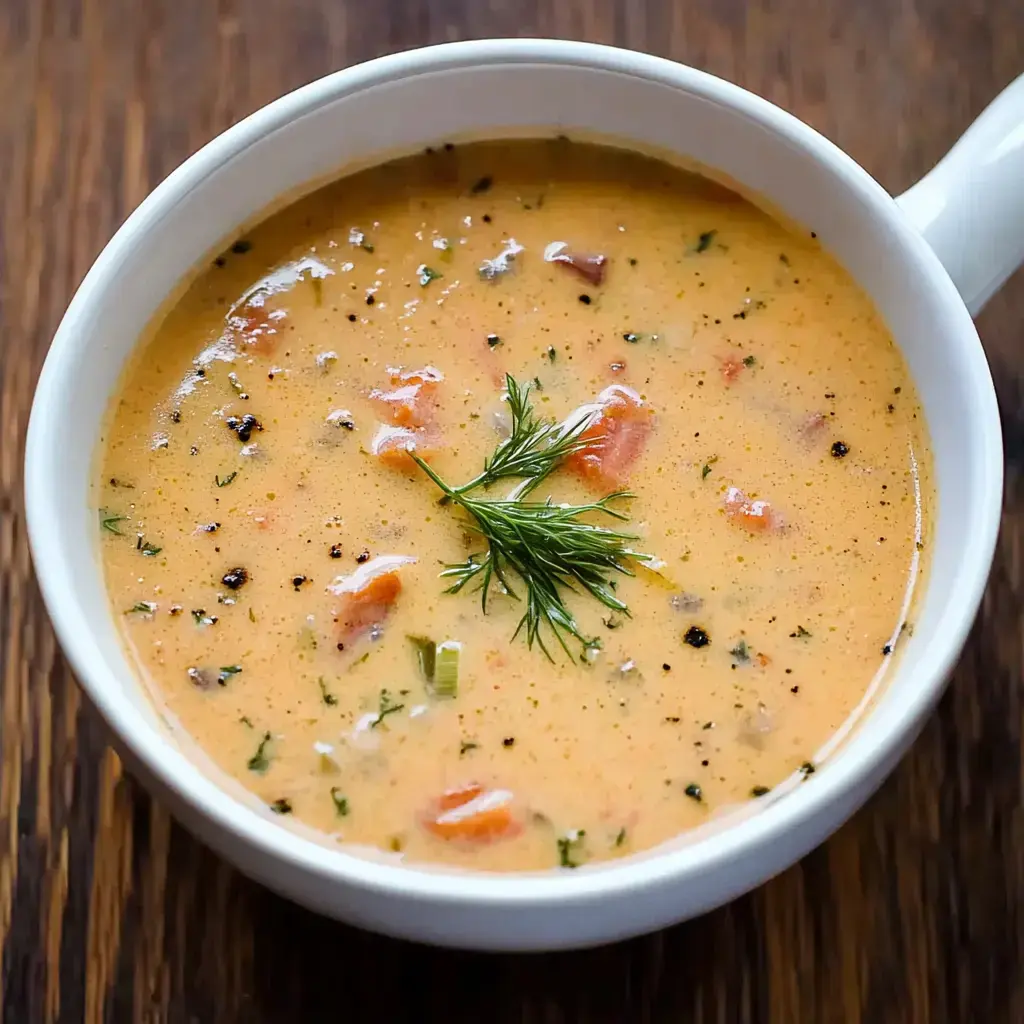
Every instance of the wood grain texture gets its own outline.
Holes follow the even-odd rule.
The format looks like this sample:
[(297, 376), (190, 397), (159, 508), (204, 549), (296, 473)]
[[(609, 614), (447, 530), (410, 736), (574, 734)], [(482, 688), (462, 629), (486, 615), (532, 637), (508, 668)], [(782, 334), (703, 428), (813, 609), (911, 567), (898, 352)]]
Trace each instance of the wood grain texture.
[(1024, 70), (1024, 5), (1018, 0), (282, 0), (4, 0), (0, 5), (0, 768), (0, 1021), (254, 1022), (345, 1020), (561, 1023), (574, 1022), (1014, 1022), (1024, 1020), (1024, 839), (1022, 729), (1024, 542), (1024, 274), (1011, 281), (978, 323), (998, 385), (1007, 445), (1008, 474), (1003, 532), (983, 610), (940, 711), (880, 795), (829, 843), (769, 885), (719, 912), (656, 935), (589, 952), (540, 957), (458, 954), (400, 944), (316, 918), (241, 877), (174, 824), (122, 771), (98, 716), (81, 695), (57, 649), (33, 579), (26, 545), (21, 490), (22, 444), (34, 379), (62, 311), (93, 258), (128, 212), (182, 159), (228, 125), (286, 90), (357, 60), (424, 43), (492, 35), (549, 35), (613, 42), (686, 61), (745, 85), (811, 122), (897, 192), (926, 170), (997, 91)]

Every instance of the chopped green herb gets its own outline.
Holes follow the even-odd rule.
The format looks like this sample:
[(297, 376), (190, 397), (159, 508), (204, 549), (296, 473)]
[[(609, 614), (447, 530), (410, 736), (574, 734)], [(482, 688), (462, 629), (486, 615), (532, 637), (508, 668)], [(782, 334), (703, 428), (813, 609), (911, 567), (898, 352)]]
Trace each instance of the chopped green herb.
[(248, 610), (248, 615), (249, 619), (252, 623), (256, 623), (257, 619), (254, 609), (250, 606)]
[(421, 264), (417, 269), (417, 277), (420, 285), (425, 287), (432, 281), (442, 278), (443, 276), (440, 272), (435, 270), (426, 264)]
[(320, 690), (323, 703), (328, 706), (333, 706), (337, 704), (337, 697), (328, 691), (325, 679), (321, 676), (318, 680), (318, 683)]
[(813, 634), (802, 625), (798, 625), (795, 631), (788, 635), (792, 638), (810, 638)]
[(222, 479), (219, 475), (215, 475), (215, 481), (217, 488), (225, 487), (234, 481), (238, 474), (237, 470), (232, 472)]
[(755, 356), (751, 355), (747, 355), (743, 360), (744, 367), (752, 368), (757, 364), (757, 360)]
[(123, 613), (127, 615), (136, 613), (141, 614), (151, 615), (157, 610), (157, 604), (152, 602), (140, 601), (135, 604)]
[(460, 749), (459, 753), (461, 757), (475, 749), (479, 749), (479, 744), (472, 741), (465, 741), (465, 740), (460, 743)]
[(736, 644), (729, 652), (736, 663), (748, 663), (751, 657), (751, 653), (749, 647), (744, 639), (740, 639)]
[(833, 443), (831, 447), (831, 453), (834, 458), (844, 458), (849, 452), (849, 446), (841, 440), (838, 440)]
[(715, 455), (708, 458), (708, 459), (702, 467), (701, 476), (702, 481), (708, 477), (712, 471), (713, 464), (716, 464), (719, 458), (717, 455)]
[(755, 785), (750, 792), (751, 798), (759, 798), (767, 795), (770, 791), (770, 787), (759, 785)]
[(101, 529), (119, 536), (123, 535), (121, 530), (116, 525), (121, 522), (127, 521), (128, 517), (123, 515), (113, 514), (107, 511), (101, 509), (99, 513)]
[(488, 334), (486, 340), (489, 347), (493, 349), (499, 345), (502, 340), (499, 335), (491, 333), (493, 334)]
[(557, 839), (556, 843), (559, 859), (559, 865), (564, 868), (573, 869), (579, 867), (582, 861), (577, 859), (582, 852), (582, 845), (586, 834), (584, 830), (570, 830), (564, 836)]
[(283, 815), (291, 814), (293, 809), (290, 801), (286, 798), (278, 798), (269, 805), (272, 812)]
[(375, 728), (382, 723), (387, 716), (398, 712), (404, 709), (404, 703), (393, 703), (390, 695), (388, 689), (382, 689), (380, 692), (379, 704), (377, 716), (370, 724), (370, 728)]
[(806, 777), (815, 773), (816, 769), (814, 765), (810, 762), (806, 762), (801, 765), (799, 772)]
[(703, 253), (710, 247), (717, 234), (717, 230), (714, 229), (700, 234), (695, 250), (698, 253)]
[(268, 744), (270, 744), (272, 737), (271, 732), (265, 731), (254, 755), (248, 760), (247, 765), (249, 770), (262, 774), (266, 772), (269, 767), (270, 760), (266, 752)]
[(239, 723), (244, 725), (250, 728), (254, 728), (252, 721), (247, 715), (243, 715), (238, 718)]
[(627, 838), (627, 831), (625, 826), (621, 827), (616, 836), (614, 841), (614, 845), (617, 849), (623, 846)]
[(703, 798), (701, 787), (695, 783), (689, 783), (684, 790), (685, 795), (686, 795), (697, 802), (702, 802)]
[(338, 787), (331, 787), (330, 794), (338, 816), (343, 817), (348, 816), (350, 809), (348, 799), (343, 795)]
[(214, 625), (218, 620), (216, 616), (209, 616), (204, 609), (192, 609), (191, 613), (193, 620), (197, 626), (207, 626)]
[(242, 667), (239, 665), (231, 665), (229, 666), (222, 666), (219, 670), (217, 681), (222, 686), (226, 685), (227, 681), (233, 676), (242, 672)]
[(140, 539), (140, 543), (136, 546), (143, 556), (154, 557), (162, 551), (162, 547), (156, 546), (147, 541), (141, 543), (141, 536)]
[(550, 362), (553, 363), (557, 360), (557, 352), (554, 346), (549, 345), (546, 351), (546, 355)]

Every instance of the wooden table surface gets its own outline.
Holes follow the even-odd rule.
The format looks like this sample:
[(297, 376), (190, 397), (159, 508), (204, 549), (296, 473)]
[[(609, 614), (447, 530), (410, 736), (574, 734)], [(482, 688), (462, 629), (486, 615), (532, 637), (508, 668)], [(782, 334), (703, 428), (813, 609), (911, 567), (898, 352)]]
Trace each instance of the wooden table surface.
[(287, 90), (355, 61), (420, 44), (491, 35), (565, 36), (620, 44), (686, 61), (748, 87), (807, 120), (846, 150), (892, 191), (904, 189), (934, 162), (998, 90), (1024, 71), (1023, 0), (351, 0), (1, 0), (0, 5), (0, 519), (0, 1012), (5, 1022), (84, 1021), (266, 1022), (270, 1021), (631, 1022), (1024, 1022), (1024, 856), (1021, 603), (1024, 533), (1024, 275), (1017, 275), (978, 321), (1002, 403), (1009, 466), (1003, 530), (984, 609), (939, 712), (881, 793), (825, 846), (763, 889), (697, 921), (610, 948), (544, 957), (475, 955), (431, 950), (368, 935), (301, 911), (239, 875), (180, 829), (122, 770), (100, 719), (78, 689), (57, 648), (34, 582), (26, 544), (21, 485), (22, 444), (34, 380), (58, 319), (89, 264), (128, 212), (180, 161), (228, 125)]

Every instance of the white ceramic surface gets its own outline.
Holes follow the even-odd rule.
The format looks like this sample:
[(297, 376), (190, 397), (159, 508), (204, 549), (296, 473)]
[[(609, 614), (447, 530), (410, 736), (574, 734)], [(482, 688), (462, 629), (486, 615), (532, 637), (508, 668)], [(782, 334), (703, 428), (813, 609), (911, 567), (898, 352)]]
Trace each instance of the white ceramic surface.
[[(247, 873), (307, 906), (367, 927), (435, 943), (497, 949), (557, 948), (617, 939), (701, 913), (766, 880), (817, 845), (858, 807), (892, 768), (939, 697), (976, 612), (990, 564), (999, 520), (1002, 468), (999, 420), (990, 375), (970, 316), (1024, 257), (1024, 85), (1020, 80), (993, 105), (943, 164), (901, 200), (905, 212), (854, 162), (813, 130), (769, 103), (719, 79), (658, 58), (576, 42), (497, 40), (453, 44), (386, 57), (338, 73), (290, 94), (233, 127), (183, 164), (133, 213), (96, 261), (68, 309), (44, 365), (33, 408), (26, 455), (26, 502), (34, 563), (58, 636), (82, 685), (110, 725), (129, 764), (194, 831)], [(88, 485), (101, 418), (126, 359), (150, 317), (187, 272), (283, 194), (296, 194), (352, 165), (456, 137), (561, 132), (603, 135), (676, 153), (727, 174), (818, 235), (874, 299), (906, 357), (926, 409), (935, 456), (939, 501), (930, 548), (931, 573), (906, 649), (891, 682), (846, 744), (797, 790), (724, 829), (616, 863), (568, 872), (512, 876), (398, 866), (354, 857), (271, 822), (251, 803), (228, 794), (178, 748), (137, 683), (121, 651), (96, 556), (96, 513), (89, 506)]]

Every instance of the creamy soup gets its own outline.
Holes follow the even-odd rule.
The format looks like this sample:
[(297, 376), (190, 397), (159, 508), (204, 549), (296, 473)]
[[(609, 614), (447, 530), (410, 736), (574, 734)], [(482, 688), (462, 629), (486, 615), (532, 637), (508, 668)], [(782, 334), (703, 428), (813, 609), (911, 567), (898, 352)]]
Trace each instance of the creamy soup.
[(174, 728), (182, 730), (280, 824), (300, 822), (352, 850), (375, 848), (399, 859), (495, 870), (566, 869), (638, 852), (805, 782), (823, 748), (870, 693), (905, 633), (929, 478), (924, 420), (904, 362), (869, 301), (808, 231), (786, 228), (728, 189), (649, 158), (559, 139), (446, 146), (342, 179), (272, 216), (213, 260), (155, 326), (121, 382), (104, 435), (96, 495), (107, 588), (129, 654)]

